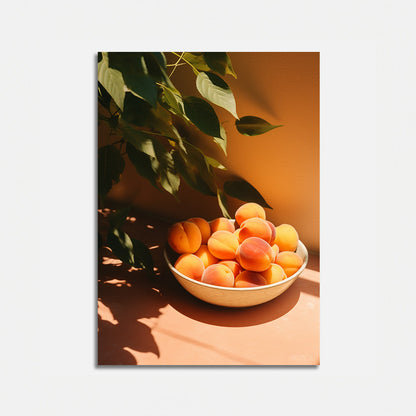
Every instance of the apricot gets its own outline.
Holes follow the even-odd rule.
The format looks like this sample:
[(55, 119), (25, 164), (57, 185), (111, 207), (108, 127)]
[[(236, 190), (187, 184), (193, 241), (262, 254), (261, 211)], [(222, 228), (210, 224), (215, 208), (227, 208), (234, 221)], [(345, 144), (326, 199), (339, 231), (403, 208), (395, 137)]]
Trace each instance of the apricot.
[(274, 257), (273, 261), (275, 264), (276, 257), (279, 252), (280, 251), (278, 246), (276, 245), (278, 244), (273, 244), (271, 247), (274, 253)]
[(218, 263), (218, 264), (222, 264), (230, 268), (232, 271), (235, 277), (243, 271), (242, 267), (241, 266), (237, 261), (231, 260), (223, 260)]
[(232, 233), (235, 231), (235, 227), (233, 223), (231, 221), (224, 217), (220, 217), (213, 220), (209, 223), (211, 229), (211, 233), (213, 233), (217, 231), (222, 230), (228, 231)]
[(201, 259), (205, 267), (205, 268), (212, 264), (214, 264), (218, 262), (217, 258), (213, 256), (209, 250), (207, 245), (201, 245), (200, 247), (194, 254)]
[(295, 251), (297, 247), (299, 238), (296, 229), (292, 226), (288, 224), (282, 224), (276, 227), (276, 235), (274, 243), (278, 245), (280, 251)]
[(211, 229), (209, 223), (205, 219), (198, 217), (194, 217), (187, 220), (188, 222), (192, 222), (196, 224), (200, 230), (202, 239), (200, 243), (206, 245), (207, 241), (211, 234)]
[(168, 243), (171, 248), (176, 252), (180, 254), (189, 253), (193, 253), (197, 251), (201, 245), (202, 237), (199, 227), (195, 223), (191, 222), (184, 221), (173, 224), (168, 230)]
[(235, 215), (235, 219), (238, 225), (240, 225), (246, 220), (250, 218), (258, 217), (259, 218), (266, 219), (266, 214), (264, 208), (260, 205), (256, 203), (246, 203), (241, 206), (236, 210)]
[(250, 218), (244, 221), (241, 225), (240, 230), (238, 234), (238, 238), (240, 243), (249, 237), (257, 237), (262, 239), (269, 243), (271, 242), (271, 238), (272, 234), (270, 226), (265, 220), (257, 217), (253, 217), (255, 218)]
[(235, 278), (235, 282), (233, 286), (243, 288), (261, 286), (268, 284), (266, 278), (259, 273), (251, 271), (246, 270), (242, 272)]
[(292, 251), (282, 251), (277, 254), (275, 262), (282, 267), (287, 277), (289, 277), (298, 271), (301, 266), (302, 266), (303, 262), (302, 258), (296, 253)]
[(190, 278), (200, 281), (205, 268), (202, 260), (193, 254), (182, 254), (175, 263), (174, 267), (181, 273)]
[(240, 232), (240, 228), (239, 228), (235, 230), (234, 233), (236, 236), (240, 244), (241, 244), (242, 240), (241, 242), (239, 234)]
[(201, 282), (219, 286), (232, 287), (234, 286), (234, 275), (230, 268), (222, 264), (217, 263), (209, 266), (205, 269), (203, 273), (201, 278)]
[(208, 240), (207, 245), (209, 250), (213, 256), (219, 259), (224, 260), (230, 260), (234, 259), (239, 243), (237, 238), (232, 232), (223, 230), (215, 231)]
[(275, 240), (276, 236), (276, 228), (274, 224), (270, 221), (266, 220), (271, 230), (271, 235), (270, 244), (273, 244)]
[(245, 240), (244, 240), (238, 248), (236, 254), (236, 259), (243, 268), (250, 271), (261, 272), (269, 268), (271, 263), (274, 259), (274, 253), (271, 247), (267, 242), (260, 238), (256, 237), (249, 237)]
[(272, 263), (268, 269), (260, 273), (266, 280), (268, 285), (269, 284), (276, 283), (283, 280), (287, 277), (285, 272), (281, 266), (277, 264)]

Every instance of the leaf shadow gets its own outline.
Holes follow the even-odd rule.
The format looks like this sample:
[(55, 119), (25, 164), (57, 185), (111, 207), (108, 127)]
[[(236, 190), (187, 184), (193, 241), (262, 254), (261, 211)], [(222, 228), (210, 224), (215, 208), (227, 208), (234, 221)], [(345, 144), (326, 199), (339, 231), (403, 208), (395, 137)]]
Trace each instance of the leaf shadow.
[(98, 322), (97, 347), (97, 365), (135, 365), (139, 364), (133, 354), (128, 351), (129, 349), (139, 352), (150, 352), (159, 357), (160, 353), (159, 348), (152, 334), (152, 328), (139, 320), (143, 318), (152, 319), (157, 318), (162, 314), (161, 309), (166, 305), (166, 301), (161, 295), (156, 281), (150, 277), (144, 271), (133, 269), (117, 261), (108, 248), (103, 248), (102, 251), (105, 264), (98, 264), (98, 299), (100, 303)]

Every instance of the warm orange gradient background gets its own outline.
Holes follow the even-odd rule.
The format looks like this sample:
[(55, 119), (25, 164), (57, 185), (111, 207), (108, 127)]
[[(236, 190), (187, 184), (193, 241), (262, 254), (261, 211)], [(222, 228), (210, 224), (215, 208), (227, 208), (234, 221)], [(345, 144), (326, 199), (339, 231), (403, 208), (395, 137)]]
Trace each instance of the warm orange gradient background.
[[(311, 252), (319, 253), (319, 52), (230, 52), (230, 57), (238, 79), (228, 75), (224, 78), (234, 93), (239, 117), (253, 115), (266, 119), (269, 123), (285, 125), (263, 135), (251, 137), (240, 135), (235, 128), (233, 116), (226, 111), (214, 106), (220, 120), (226, 129), (228, 141), (228, 158), (214, 144), (210, 143), (208, 137), (194, 129), (189, 132), (189, 137), (210, 155), (216, 158), (229, 169), (225, 176), (220, 172), (223, 180), (232, 175), (240, 176), (249, 182), (258, 190), (273, 209), (266, 209), (267, 218), (275, 224), (288, 223), (294, 226), (298, 231), (300, 238)], [(134, 167), (127, 163), (122, 179), (110, 192), (109, 200), (114, 203), (131, 203), (140, 210), (168, 218), (173, 221), (198, 216), (211, 219), (222, 215), (215, 197), (205, 196), (191, 189), (182, 181), (178, 196), (180, 202), (165, 191), (158, 191), (136, 173)], [(190, 68), (184, 65), (177, 68), (172, 76), (172, 81), (184, 95), (199, 95), (195, 86), (195, 77)], [(242, 202), (229, 197), (229, 209), (231, 216)], [(99, 126), (99, 145), (107, 141), (104, 126)]]

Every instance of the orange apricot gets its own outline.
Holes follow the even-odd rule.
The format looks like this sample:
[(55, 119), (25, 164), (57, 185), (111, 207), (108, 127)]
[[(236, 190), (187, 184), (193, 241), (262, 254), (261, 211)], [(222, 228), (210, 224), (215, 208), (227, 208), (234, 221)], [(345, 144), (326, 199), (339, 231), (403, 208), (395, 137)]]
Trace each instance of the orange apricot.
[(282, 267), (287, 277), (289, 277), (298, 271), (301, 266), (302, 266), (303, 262), (302, 258), (296, 253), (292, 251), (282, 251), (277, 254), (275, 262)]
[(211, 229), (211, 233), (213, 233), (217, 231), (222, 230), (228, 231), (232, 233), (235, 231), (235, 227), (233, 223), (228, 219), (224, 217), (220, 217), (213, 220), (209, 223)]
[(235, 277), (243, 271), (242, 267), (241, 266), (237, 261), (231, 260), (223, 260), (218, 263), (221, 264), (222, 264), (230, 268), (232, 271)]
[(278, 246), (276, 245), (278, 244), (273, 244), (271, 247), (274, 253), (274, 258), (272, 262), (274, 262), (275, 264), (276, 257), (279, 252), (280, 251)]
[(223, 230), (215, 231), (208, 240), (207, 245), (209, 250), (213, 256), (219, 259), (224, 260), (230, 260), (234, 259), (239, 243), (237, 238), (232, 232)]
[(287, 277), (285, 272), (281, 266), (277, 264), (272, 263), (268, 269), (260, 273), (266, 280), (268, 285), (269, 284), (276, 283), (283, 280)]
[(249, 237), (257, 237), (262, 239), (269, 243), (271, 242), (271, 235), (272, 237), (271, 229), (268, 223), (263, 219), (256, 217), (245, 220), (241, 225), (240, 230), (238, 237), (239, 241), (242, 242)]
[(270, 244), (273, 244), (275, 240), (276, 236), (276, 228), (274, 224), (270, 221), (266, 220), (271, 230), (271, 235)]
[(184, 221), (173, 224), (168, 230), (168, 243), (172, 249), (176, 252), (180, 254), (189, 253), (193, 253), (197, 251), (201, 244), (202, 238), (200, 230), (196, 224), (191, 222)]
[(230, 268), (222, 264), (217, 263), (209, 266), (205, 269), (203, 273), (201, 278), (201, 282), (219, 286), (230, 287), (234, 287), (234, 275)]
[(217, 258), (213, 256), (209, 250), (207, 245), (201, 245), (200, 247), (194, 254), (201, 259), (205, 267), (205, 268), (212, 264), (214, 264), (218, 262)]
[(211, 234), (211, 229), (209, 223), (205, 219), (198, 217), (192, 217), (194, 218), (190, 218), (186, 221), (191, 222), (192, 222), (196, 224), (200, 230), (202, 239), (200, 244), (205, 244), (206, 246), (207, 241)]
[(295, 251), (297, 248), (299, 238), (296, 229), (292, 226), (288, 224), (280, 224), (276, 229), (276, 235), (274, 243), (278, 245), (280, 251)]
[(246, 270), (242, 272), (235, 278), (235, 282), (234, 286), (237, 287), (243, 288), (261, 286), (268, 284), (266, 278), (259, 273), (251, 271)]
[(242, 240), (241, 242), (239, 234), (240, 232), (240, 228), (237, 228), (234, 232), (234, 233), (236, 236), (240, 244), (241, 244)]
[(260, 272), (265, 270), (270, 267), (272, 260), (274, 260), (274, 253), (271, 247), (267, 242), (260, 238), (256, 237), (249, 237), (245, 240), (244, 240), (238, 248), (236, 254), (236, 259), (243, 268), (250, 271)]
[(264, 208), (260, 205), (256, 203), (250, 202), (252, 203), (246, 203), (242, 205), (236, 210), (235, 215), (235, 219), (238, 225), (240, 225), (246, 220), (250, 218), (257, 217), (259, 218), (266, 219), (266, 214)]
[(181, 273), (190, 278), (200, 281), (205, 268), (202, 260), (193, 254), (182, 254), (175, 263), (174, 267)]

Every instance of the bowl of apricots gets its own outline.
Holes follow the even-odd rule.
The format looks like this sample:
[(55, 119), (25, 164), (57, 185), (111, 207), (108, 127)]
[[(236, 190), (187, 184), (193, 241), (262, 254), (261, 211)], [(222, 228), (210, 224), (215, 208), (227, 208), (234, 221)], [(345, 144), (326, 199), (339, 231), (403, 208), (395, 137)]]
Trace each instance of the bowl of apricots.
[(270, 301), (288, 289), (305, 268), (308, 260), (308, 251), (301, 241), (295, 228), (289, 224), (281, 224), (277, 226), (267, 220), (264, 208), (256, 203), (245, 203), (239, 207), (235, 213), (235, 220), (222, 217), (209, 221), (199, 217), (190, 218), (173, 224), (169, 227), (164, 257), (172, 273), (183, 288), (196, 297), (206, 302), (217, 305), (236, 308), (254, 306)]

